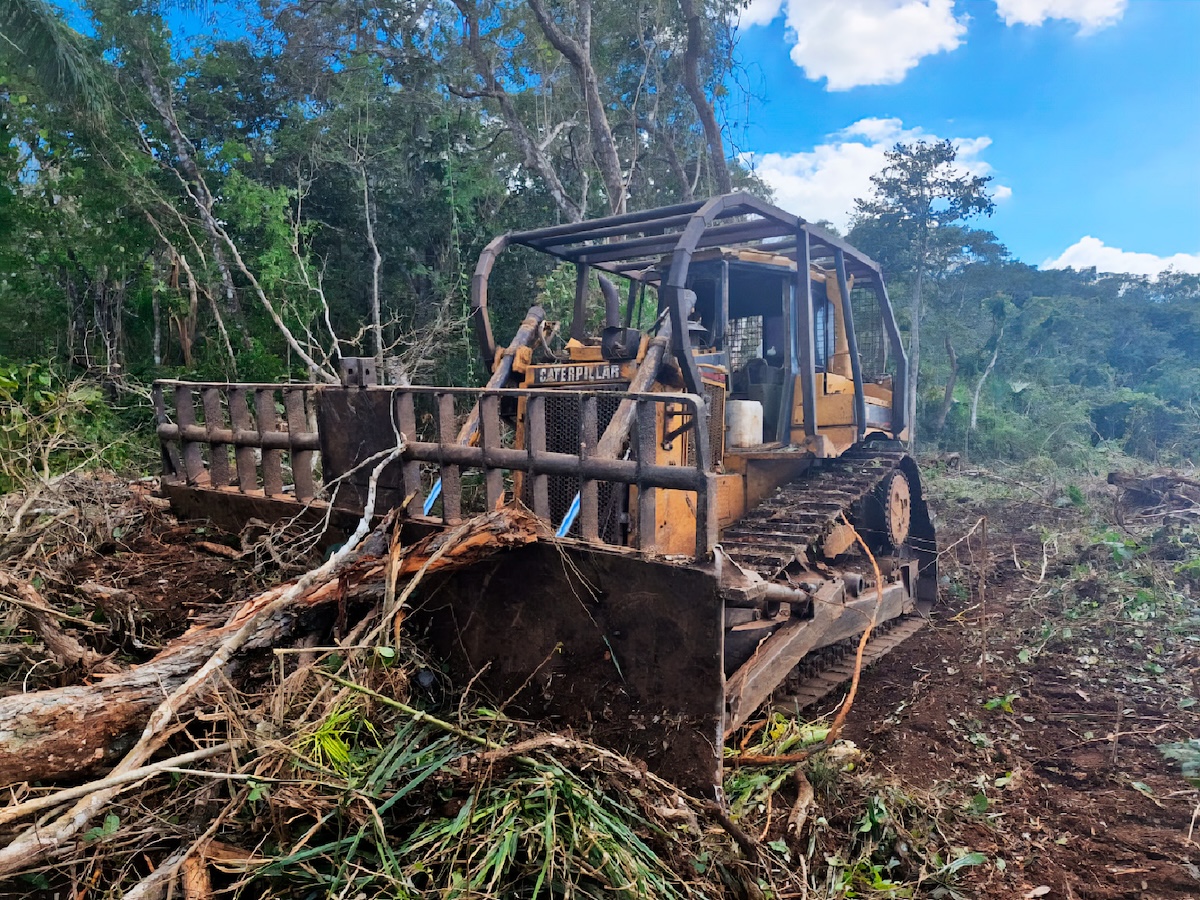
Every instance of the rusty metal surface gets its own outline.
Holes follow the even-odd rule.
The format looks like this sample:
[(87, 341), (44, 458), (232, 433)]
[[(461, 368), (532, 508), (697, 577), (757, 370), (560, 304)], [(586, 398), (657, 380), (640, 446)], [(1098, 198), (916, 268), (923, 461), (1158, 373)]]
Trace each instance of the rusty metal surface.
[[(348, 388), (320, 390), (315, 401), (323, 477), (334, 506), (349, 510), (362, 510), (366, 502), (369, 481), (377, 460), (397, 446), (401, 425), (394, 413), (394, 394), (388, 389)], [(378, 478), (376, 509), (386, 510), (401, 506), (409, 493), (421, 491), (419, 467), (411, 467), (406, 473), (404, 461), (396, 460), (383, 469)]]
[[(252, 519), (268, 524), (286, 521), (295, 528), (313, 529), (321, 535), (315, 542), (318, 549), (325, 550), (344, 541), (354, 530), (360, 520), (360, 512), (331, 508), (319, 501), (304, 505), (286, 497), (265, 497), (261, 491), (246, 493), (231, 488), (222, 490), (192, 488), (182, 484), (168, 482), (161, 486), (175, 514), (182, 519), (206, 519), (227, 533), (237, 535)], [(406, 543), (425, 537), (437, 528), (425, 522), (405, 520), (402, 524), (402, 538)]]
[[(918, 599), (931, 599), (936, 592), (936, 544), (915, 465), (902, 449), (866, 446), (853, 449), (836, 460), (823, 461), (780, 489), (723, 533), (721, 547), (730, 558), (770, 583), (764, 600), (791, 592), (799, 601), (791, 604), (791, 619), (756, 620), (731, 630), (726, 646), (728, 727), (736, 727), (765, 702), (801, 660), (814, 651), (861, 633), (872, 619), (877, 626), (912, 611)], [(876, 612), (876, 590), (867, 587), (857, 600), (845, 597), (845, 583), (858, 583), (860, 573), (848, 571), (846, 558), (840, 564), (824, 557), (823, 543), (840, 528), (844, 513), (879, 558), (886, 572), (882, 603)], [(878, 492), (899, 474), (912, 489), (910, 538), (903, 546), (895, 547), (888, 540), (885, 505), (879, 504)], [(851, 556), (868, 573), (868, 561)], [(746, 605), (730, 594), (731, 607)], [(808, 587), (798, 592), (788, 586), (802, 583)]]
[[(585, 541), (622, 545), (626, 535), (609, 521), (615, 493), (635, 485), (648, 506), (658, 489), (684, 491), (696, 494), (695, 558), (707, 558), (716, 539), (716, 478), (709, 470), (707, 435), (696, 436), (697, 453), (689, 465), (667, 466), (655, 463), (653, 425), (659, 405), (678, 408), (690, 428), (707, 428), (702, 398), (688, 394), (505, 388), (361, 387), (195, 383), (156, 381), (154, 396), (166, 483), (183, 483), (198, 490), (235, 488), (238, 492), (306, 501), (322, 499), (350, 512), (363, 509), (374, 464), (399, 445), (404, 446), (400, 458), (383, 469), (378, 480), (377, 510), (404, 507), (408, 516), (433, 515), (447, 525), (514, 499), (508, 483), (513, 473), (524, 473), (533, 489), (532, 504), (541, 516), (552, 510), (540, 492), (548, 476), (577, 487), (582, 513), (576, 526)], [(548, 446), (546, 435), (551, 423), (546, 404), (570, 400), (580, 412), (572, 426), (579, 437), (567, 453)], [(619, 459), (597, 452), (617, 416), (611, 413), (613, 401), (632, 412), (624, 431), (632, 438), (631, 453)], [(524, 447), (517, 447), (506, 416), (520, 404), (526, 409), (528, 435)], [(639, 547), (652, 552), (653, 534), (638, 534)], [(321, 484), (313, 475), (316, 450), (321, 452)], [(633, 421), (639, 421), (639, 437), (628, 434)], [(459, 416), (458, 407), (470, 403), (470, 412)], [(316, 418), (316, 432), (310, 431), (309, 418)], [(601, 428), (601, 408), (609, 425)]]
[(645, 760), (653, 770), (709, 797), (719, 778), (723, 707), (722, 604), (715, 575), (701, 569), (648, 561), (633, 554), (543, 542), (507, 552), (482, 565), (434, 582), (414, 604), (413, 620), (428, 633), (460, 684), (472, 683), (493, 705), (506, 704), (507, 715), (542, 718)]
[[(793, 672), (772, 696), (772, 706), (781, 712), (796, 714), (823, 699), (852, 678), (857, 664), (857, 642), (847, 640), (844, 647), (829, 647), (831, 659), (824, 659), (824, 652), (812, 654), (798, 671)], [(863, 654), (862, 665), (864, 669), (886, 655), (922, 628), (927, 620), (923, 614), (913, 614), (881, 626), (868, 642)], [(809, 659), (813, 660), (812, 671), (808, 671)]]
[(305, 505), (284, 497), (265, 497), (262, 492), (246, 493), (230, 488), (222, 490), (199, 489), (182, 484), (167, 482), (161, 488), (170, 502), (173, 513), (181, 519), (206, 519), (225, 532), (236, 535), (253, 519), (269, 524), (293, 519), (296, 527), (321, 530), (321, 536), (316, 542), (318, 547), (327, 548), (344, 540), (354, 529), (359, 516), (343, 510), (328, 510), (321, 504)]
[(306, 503), (318, 496), (313, 471), (314, 451), (318, 450), (318, 436), (307, 427), (313, 386), (305, 384), (260, 384), (196, 383), (171, 380), (155, 381), (153, 398), (158, 434), (163, 450), (165, 480), (201, 488), (224, 489), (233, 485), (241, 492), (261, 491), (267, 496), (289, 496)]

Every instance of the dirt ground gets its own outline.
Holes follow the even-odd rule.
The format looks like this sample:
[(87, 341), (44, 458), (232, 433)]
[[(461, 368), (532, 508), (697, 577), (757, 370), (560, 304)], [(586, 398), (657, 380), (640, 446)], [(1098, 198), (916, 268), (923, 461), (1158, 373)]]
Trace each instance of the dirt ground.
[(68, 579), (75, 585), (99, 585), (128, 593), (127, 602), (104, 603), (108, 617), (123, 621), (124, 628), (115, 628), (131, 638), (126, 650), (154, 651), (165, 638), (179, 634), (191, 623), (250, 595), (255, 584), (250, 560), (221, 555), (219, 548), (229, 546), (217, 540), (222, 537), (203, 525), (177, 523), (165, 517), (128, 543), (114, 542), (99, 545), (94, 554), (84, 558), (68, 570)]
[(1194, 835), (1200, 795), (1156, 748), (1200, 735), (1195, 674), (1200, 663), (1196, 584), (1174, 574), (1195, 570), (1195, 556), (1171, 551), (1196, 539), (1192, 524), (1160, 527), (1161, 517), (1130, 523), (1112, 487), (1096, 484), (1069, 497), (1052, 484), (1027, 490), (1010, 483), (992, 490), (981, 472), (931, 478), (942, 548), (942, 599), (929, 626), (866, 672), (847, 733), (869, 756), (864, 770), (944, 808), (949, 836), (988, 861), (961, 871), (957, 887), (966, 897), (1187, 898), (1200, 896), (1200, 827)]
[[(934, 833), (948, 860), (979, 853), (980, 861), (957, 870), (949, 894), (910, 881), (837, 895), (892, 897), (1200, 898), (1200, 793), (1158, 748), (1200, 736), (1200, 632), (1200, 520), (1157, 516), (1139, 518), (1137, 508), (1120, 505), (1117, 491), (1094, 478), (1077, 487), (979, 470), (928, 476), (942, 548), (940, 600), (929, 625), (865, 673), (844, 735), (865, 752), (854, 772), (819, 794), (809, 864), (836, 859), (848, 836), (868, 830), (863, 810), (906, 826), (894, 830), (915, 839), (917, 827)], [(219, 550), (220, 536), (201, 525), (178, 523), (159, 509), (127, 540), (101, 544), (66, 568), (57, 590), (97, 600), (110, 627), (107, 650), (146, 659), (166, 640), (262, 584), (250, 561)], [(894, 840), (877, 858), (905, 856), (906, 840)], [(768, 808), (763, 840), (773, 832)]]

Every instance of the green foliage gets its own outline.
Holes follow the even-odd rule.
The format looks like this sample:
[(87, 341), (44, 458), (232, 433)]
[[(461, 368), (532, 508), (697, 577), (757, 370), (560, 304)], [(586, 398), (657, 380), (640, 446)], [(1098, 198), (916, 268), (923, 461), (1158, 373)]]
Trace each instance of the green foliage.
[(116, 412), (100, 387), (84, 379), (66, 381), (52, 368), (39, 364), (21, 365), (0, 360), (0, 494), (17, 489), (34, 480), (46, 481), (71, 469), (95, 465), (119, 467), (134, 459), (136, 436), (125, 431), (129, 424)]
[[(157, 7), (128, 0), (89, 0), (80, 11), (95, 25), (92, 37), (76, 34), (40, 0), (20, 0), (0, 17), (4, 31), (41, 50), (33, 67), (22, 64), (15, 44), (0, 49), (6, 61), (0, 108), (0, 355), (19, 360), (47, 359), (107, 375), (174, 375), (261, 380), (309, 376), (296, 342), (325, 370), (336, 368), (336, 355), (373, 353), (375, 343), (363, 327), (378, 296), (384, 342), (421, 377), (445, 383), (476, 382), (482, 372), (466, 320), (471, 267), (481, 248), (498, 233), (552, 221), (560, 214), (543, 171), (531, 169), (500, 108), (485, 94), (470, 94), (477, 61), (463, 42), (462, 12), (450, 5), (421, 13), (419, 27), (395, 10), (323, 6), (303, 14), (281, 3), (262, 6), (270, 28), (190, 47), (171, 37)], [(680, 87), (678, 9), (665, 7), (647, 12), (660, 23), (614, 10), (595, 10), (592, 57), (621, 155), (629, 164), (631, 209), (678, 200), (706, 156), (693, 104)], [(592, 156), (572, 142), (581, 102), (576, 80), (523, 6), (498, 6), (484, 19), (485, 43), (517, 116), (554, 135), (543, 151), (574, 202), (598, 212), (609, 204)], [(515, 325), (533, 300), (546, 260), (509, 255), (494, 275), (491, 307), (499, 336)], [(718, 86), (728, 55), (715, 28), (700, 47), (701, 77)], [(711, 21), (724, 21), (730, 3), (702, 4)], [(639, 126), (651, 97), (658, 114), (648, 135)], [(87, 87), (102, 103), (63, 103), (64, 94), (81, 95)], [(670, 166), (659, 142), (672, 140)], [(350, 37), (373, 34), (367, 46)]]
[[(405, 857), (419, 860), (428, 872), (446, 871), (450, 896), (473, 896), (482, 891), (494, 896), (511, 896), (519, 892), (531, 897), (560, 895), (574, 886), (585, 895), (604, 885), (618, 897), (672, 897), (683, 896), (651, 848), (637, 833), (649, 824), (632, 808), (592, 787), (569, 770), (549, 761), (528, 774), (507, 778), (486, 787), (480, 796), (467, 798), (456, 817), (430, 821), (405, 843)], [(487, 829), (488, 840), (464, 840), (481, 829)]]
[[(634, 798), (614, 796), (596, 777), (578, 773), (550, 756), (520, 757), (487, 780), (465, 783), (460, 790), (450, 772), (458, 768), (454, 763), (479, 748), (476, 744), (414, 719), (402, 722), (388, 741), (365, 747), (352, 782), (347, 783), (347, 804), (370, 801), (374, 814), (361, 820), (346, 819), (341, 833), (278, 858), (264, 874), (268, 879), (285, 874), (292, 887), (309, 878), (323, 890), (360, 892), (362, 896), (411, 896), (436, 888), (442, 897), (539, 896), (685, 897), (686, 893), (645, 837), (660, 832), (637, 808)], [(429, 801), (432, 789), (437, 812), (413, 819), (408, 804)], [(340, 715), (326, 731), (345, 735), (349, 719)], [(697, 856), (692, 863), (699, 874), (711, 861)], [(390, 825), (398, 816), (405, 826)]]
[(102, 71), (96, 60), (87, 53), (82, 37), (66, 24), (61, 11), (44, 0), (13, 0), (0, 6), (0, 59), (9, 71), (28, 70), (28, 76), (47, 91), (92, 112), (99, 112), (103, 106)]
[(1019, 694), (1014, 693), (1010, 693), (1002, 696), (993, 697), (984, 702), (984, 708), (989, 711), (999, 711), (1011, 714), (1014, 712), (1013, 702), (1019, 698)]
[(872, 177), (874, 197), (855, 201), (855, 217), (849, 239), (873, 254), (890, 273), (941, 271), (958, 259), (996, 251), (995, 237), (986, 232), (971, 232), (957, 224), (980, 215), (989, 215), (995, 206), (986, 190), (991, 177), (967, 175), (955, 165), (958, 152), (951, 141), (900, 143), (886, 153), (886, 167)]
[(108, 837), (116, 833), (120, 826), (120, 820), (119, 816), (110, 813), (104, 817), (103, 823), (88, 830), (84, 835), (84, 840), (89, 842), (99, 840), (103, 838)]
[(1096, 542), (1097, 546), (1104, 547), (1109, 551), (1114, 562), (1121, 564), (1129, 562), (1138, 554), (1140, 547), (1137, 541), (1116, 531), (1110, 530), (1100, 536)]
[(1159, 752), (1165, 757), (1176, 762), (1180, 765), (1183, 776), (1192, 786), (1200, 787), (1200, 739), (1193, 738), (1183, 742), (1175, 742), (1158, 745)]
[[(129, 0), (88, 0), (94, 36), (76, 35), (41, 0), (20, 0), (0, 16), (0, 29), (41, 50), (16, 59), (13, 47), (0, 48), (9, 65), (0, 79), (0, 357), (26, 362), (53, 360), (59, 371), (146, 379), (161, 375), (267, 381), (310, 374), (259, 300), (251, 275), (284, 324), (324, 367), (334, 368), (337, 354), (373, 353), (366, 324), (375, 287), (368, 223), (381, 256), (378, 286), (385, 342), (411, 360), (420, 380), (477, 383), (483, 371), (466, 320), (471, 269), (480, 249), (495, 235), (563, 217), (544, 172), (532, 171), (496, 98), (478, 95), (478, 68), (456, 7), (437, 7), (416, 27), (395, 10), (322, 5), (303, 15), (282, 3), (263, 6), (272, 28), (190, 48), (173, 39), (155, 8)], [(990, 211), (986, 179), (962, 174), (946, 141), (894, 147), (870, 197), (860, 202), (850, 239), (883, 262), (903, 328), (927, 330), (920, 358), (919, 432), (971, 457), (1094, 467), (1109, 447), (1168, 461), (1200, 457), (1200, 276), (1169, 272), (1156, 279), (1040, 270), (1013, 262), (994, 234), (964, 224)], [(620, 157), (630, 165), (629, 208), (675, 202), (686, 190), (679, 173), (701, 173), (697, 195), (712, 190), (703, 135), (681, 81), (679, 10), (668, 4), (638, 11), (593, 8), (593, 58)], [(519, 117), (548, 139), (545, 153), (571, 200), (591, 215), (606, 212), (611, 200), (574, 122), (582, 109), (578, 82), (522, 4), (494, 4), (481, 22), (483, 48)], [(492, 275), (490, 304), (497, 337), (509, 334), (539, 295), (567, 322), (574, 279), (534, 253), (505, 253)], [(700, 76), (720, 103), (729, 53), (721, 28), (706, 30)], [(949, 370), (946, 339), (955, 348), (961, 369), (944, 421), (939, 412)], [(206, 203), (246, 265), (201, 220)], [(702, 3), (704, 21), (724, 22), (732, 3)], [(747, 173), (734, 171), (735, 185), (762, 190)], [(650, 96), (657, 111), (649, 133), (642, 126)], [(564, 6), (562, 28), (578, 27)]]
[[(1109, 448), (1164, 462), (1200, 457), (1200, 360), (1184, 346), (1200, 343), (1200, 327), (1192, 310), (1200, 299), (1200, 277), (1162, 275), (1157, 282), (1134, 276), (1097, 276), (1094, 272), (1041, 271), (1013, 262), (975, 260), (926, 285), (926, 350), (923, 354), (919, 421), (924, 434), (936, 436), (943, 450), (965, 452), (973, 458), (1022, 461), (1045, 457), (1065, 467), (1090, 470), (1103, 466)], [(955, 348), (959, 366), (952, 404), (939, 431), (938, 415), (950, 369), (946, 340)], [(997, 362), (980, 390), (976, 427), (970, 428), (973, 394), (994, 352)], [(1004, 333), (999, 332), (994, 306), (998, 287), (1005, 291)], [(893, 294), (903, 302), (911, 288), (904, 279), (895, 280)]]
[[(824, 860), (830, 869), (831, 896), (904, 898), (928, 897), (964, 900), (967, 895), (957, 889), (957, 883), (966, 869), (986, 864), (989, 858), (984, 854), (964, 847), (950, 848), (939, 846), (944, 813), (935, 797), (917, 798), (889, 784), (867, 794), (863, 807), (854, 820), (855, 839)], [(971, 813), (981, 816), (987, 809), (986, 797), (977, 795)]]
[[(1200, 276), (1169, 271), (1156, 278), (1063, 270), (1044, 271), (1013, 261), (994, 235), (961, 224), (991, 210), (985, 181), (953, 170), (954, 148), (943, 143), (900, 146), (889, 154), (886, 168), (874, 177), (874, 196), (858, 201), (850, 240), (882, 262), (899, 319), (914, 346), (920, 330), (917, 433), (936, 438), (942, 450), (965, 452), (975, 458), (1021, 461), (1044, 456), (1066, 466), (1090, 468), (1096, 450), (1113, 445), (1128, 453), (1166, 461), (1200, 456), (1200, 363), (1194, 349), (1200, 342)], [(949, 409), (942, 408), (951, 371), (950, 347), (958, 364)]]
[(335, 773), (344, 778), (350, 779), (365, 766), (369, 753), (378, 747), (375, 729), (368, 719), (364, 718), (359, 707), (352, 703), (346, 702), (334, 708), (316, 727), (301, 735), (295, 749), (298, 755), (315, 768)]
[[(789, 764), (737, 767), (730, 770), (724, 782), (724, 790), (733, 819), (739, 819), (751, 812), (761, 811), (769, 798), (800, 768), (800, 764)], [(726, 756), (734, 756), (743, 753), (760, 756), (782, 756), (797, 752), (826, 740), (830, 729), (823, 723), (809, 723), (778, 713), (773, 713), (768, 721), (756, 734), (754, 742), (738, 750), (726, 746)]]

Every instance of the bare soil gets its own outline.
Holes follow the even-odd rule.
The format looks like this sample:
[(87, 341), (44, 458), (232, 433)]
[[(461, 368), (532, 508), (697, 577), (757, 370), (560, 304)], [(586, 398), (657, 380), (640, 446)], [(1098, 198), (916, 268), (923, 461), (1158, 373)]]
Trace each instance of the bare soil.
[[(928, 626), (865, 674), (847, 733), (868, 754), (866, 772), (886, 777), (915, 795), (934, 798), (946, 812), (948, 836), (989, 861), (962, 871), (957, 887), (966, 897), (1189, 898), (1200, 896), (1200, 829), (1193, 833), (1200, 795), (1156, 747), (1200, 735), (1196, 688), (1196, 583), (1176, 575), (1170, 561), (1153, 560), (1154, 547), (1173, 544), (1161, 529), (1119, 529), (1115, 491), (1096, 486), (1081, 507), (1053, 503), (1056, 493), (978, 501), (953, 496), (964, 486), (933, 479), (942, 544), (943, 599)], [(1156, 542), (1146, 550), (1147, 532)]]
[(220, 542), (221, 536), (202, 524), (163, 521), (160, 527), (149, 529), (128, 544), (113, 542), (100, 545), (95, 554), (80, 561), (69, 569), (69, 580), (76, 585), (90, 583), (119, 589), (129, 593), (135, 600), (133, 614), (163, 635), (173, 635), (186, 626), (190, 619), (249, 596), (254, 586), (252, 561), (231, 558), (214, 553), (210, 546), (229, 546)]
[[(953, 857), (978, 851), (986, 860), (955, 872), (952, 895), (917, 886), (912, 892), (864, 891), (853, 895), (1037, 898), (1200, 898), (1200, 794), (1158, 747), (1200, 736), (1200, 636), (1200, 522), (1141, 518), (1117, 505), (1117, 490), (1094, 481), (1067, 503), (1059, 485), (1027, 485), (966, 472), (929, 478), (943, 554), (941, 599), (928, 626), (865, 673), (845, 733), (865, 754), (853, 774), (818, 789), (817, 815), (829, 823), (826, 831), (805, 833), (832, 854), (856, 831), (874, 796), (884, 797), (898, 823), (907, 802)], [(106, 649), (131, 662), (150, 657), (162, 643), (260, 586), (251, 562), (212, 551), (220, 536), (201, 525), (177, 523), (166, 514), (149, 517), (133, 538), (103, 543), (64, 570), (54, 590), (61, 597), (76, 592), (84, 615), (109, 623)], [(119, 601), (99, 599), (81, 586), (91, 584), (119, 590)], [(769, 808), (763, 838), (781, 836), (782, 815), (771, 824)], [(899, 840), (886, 852), (903, 858), (906, 846)], [(775, 808), (792, 802), (784, 788)]]

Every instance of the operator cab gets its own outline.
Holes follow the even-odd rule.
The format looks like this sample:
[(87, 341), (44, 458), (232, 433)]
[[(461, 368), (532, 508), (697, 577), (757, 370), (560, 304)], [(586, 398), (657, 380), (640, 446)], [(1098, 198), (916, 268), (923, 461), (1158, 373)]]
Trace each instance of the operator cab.
[[(699, 359), (713, 353), (729, 374), (728, 402), (746, 401), (761, 404), (764, 444), (776, 441), (786, 396), (784, 388), (794, 348), (789, 345), (788, 311), (794, 308), (796, 263), (785, 257), (758, 252), (718, 250), (693, 261), (689, 274), (688, 287), (696, 297), (689, 328)], [(823, 279), (812, 278), (814, 326), (814, 364), (816, 373), (824, 373), (835, 350), (837, 316)]]

